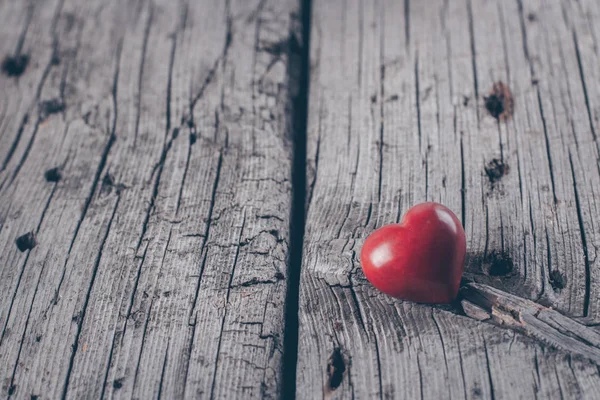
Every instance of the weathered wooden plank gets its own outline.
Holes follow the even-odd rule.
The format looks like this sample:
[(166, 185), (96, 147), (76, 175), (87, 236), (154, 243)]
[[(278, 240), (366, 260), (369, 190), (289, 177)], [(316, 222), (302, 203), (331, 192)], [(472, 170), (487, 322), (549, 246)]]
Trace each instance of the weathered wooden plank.
[[(2, 340), (0, 346), (2, 393), (19, 397), (168, 397), (275, 397), (281, 389), (281, 364), (289, 234), (292, 118), (290, 86), (296, 78), (290, 58), (299, 50), (297, 1), (170, 2), (86, 2), (65, 0), (57, 6), (49, 1), (35, 5), (32, 22), (38, 31), (48, 27), (48, 17), (38, 9), (56, 17), (55, 39), (60, 45), (60, 63), (49, 64), (46, 80), (34, 79), (31, 65), (20, 78), (2, 76), (3, 84), (31, 99), (27, 102), (2, 96), (2, 103), (30, 114), (31, 129), (15, 140), (16, 121), (3, 122), (1, 140), (17, 144), (2, 176), (0, 250)], [(32, 59), (51, 53), (52, 41), (39, 41), (28, 32), (23, 47), (30, 50)], [(21, 254), (14, 240), (30, 230), (36, 233), (38, 246)], [(66, 108), (50, 116), (40, 103), (55, 98)], [(47, 183), (43, 172), (60, 166), (61, 180)], [(27, 79), (40, 85), (39, 95), (33, 84), (18, 86)], [(26, 12), (13, 5), (16, 16)]]
[[(1, 35), (3, 39), (0, 50), (0, 85), (3, 95), (0, 101), (0, 186), (4, 186), (5, 180), (11, 178), (31, 144), (31, 140), (35, 135), (35, 117), (28, 114), (35, 114), (40, 100), (40, 91), (48, 77), (53, 58), (59, 50), (56, 41), (57, 18), (62, 6), (62, 1), (51, 1), (27, 2), (4, 2), (0, 4), (2, 19)], [(0, 221), (6, 218), (3, 212)]]
[[(587, 238), (597, 238), (595, 191), (599, 188), (597, 168), (581, 160), (598, 160), (584, 99), (595, 98), (596, 86), (581, 85), (573, 35), (568, 35), (570, 45), (543, 41), (560, 33), (534, 36), (532, 24), (574, 29), (555, 14), (562, 2), (507, 2), (478, 0), (426, 2), (356, 2), (335, 3), (318, 1), (313, 4), (311, 39), (311, 80), (308, 129), (309, 199), (300, 293), (297, 397), (304, 398), (334, 397), (443, 398), (520, 398), (568, 396), (592, 397), (600, 382), (595, 363), (549, 347), (552, 337), (532, 338), (493, 325), (478, 313), (476, 320), (460, 316), (454, 307), (433, 307), (388, 299), (370, 286), (361, 271), (358, 256), (363, 239), (376, 227), (398, 221), (404, 211), (417, 202), (428, 200), (444, 202), (462, 218), (467, 233), (469, 254), (466, 277), (551, 306), (572, 317), (595, 317), (596, 287)], [(504, 114), (490, 94), (497, 81), (512, 91), (513, 110)], [(560, 80), (552, 65), (566, 57)], [(587, 15), (575, 7), (565, 9), (567, 15)], [(579, 54), (594, 48), (579, 46)]]
[[(462, 302), (463, 309), (468, 316), (472, 316), (473, 306), (488, 313), (486, 320), (524, 332), (528, 335), (546, 342), (550, 346), (566, 351), (580, 357), (587, 358), (600, 365), (600, 334), (594, 330), (571, 319), (550, 308), (542, 306), (539, 304), (485, 285), (472, 283), (462, 288), (464, 300)], [(479, 311), (473, 318), (480, 320)], [(471, 307), (464, 307), (471, 303)]]

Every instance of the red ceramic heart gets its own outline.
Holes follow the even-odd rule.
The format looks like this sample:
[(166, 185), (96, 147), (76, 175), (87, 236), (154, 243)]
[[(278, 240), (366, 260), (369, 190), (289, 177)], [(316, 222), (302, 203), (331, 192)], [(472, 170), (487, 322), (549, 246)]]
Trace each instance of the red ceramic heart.
[(421, 303), (448, 303), (453, 301), (457, 295), (463, 270), (466, 251), (466, 242), (464, 230), (460, 222), (453, 212), (441, 204), (430, 202), (416, 205), (407, 211), (400, 224), (385, 225), (371, 234), (364, 243), (360, 254), (362, 268), (368, 280), (380, 291), (394, 297)]

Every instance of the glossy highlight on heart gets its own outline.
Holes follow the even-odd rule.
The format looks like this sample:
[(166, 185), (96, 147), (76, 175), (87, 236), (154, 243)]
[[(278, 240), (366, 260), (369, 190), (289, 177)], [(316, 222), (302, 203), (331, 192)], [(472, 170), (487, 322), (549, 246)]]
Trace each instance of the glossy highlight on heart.
[(377, 289), (393, 297), (421, 303), (451, 303), (457, 296), (463, 271), (466, 251), (466, 239), (462, 224), (451, 210), (439, 203), (428, 202), (419, 204), (409, 209), (400, 223), (383, 226), (372, 233), (364, 242), (360, 256), (362, 268), (366, 277)]

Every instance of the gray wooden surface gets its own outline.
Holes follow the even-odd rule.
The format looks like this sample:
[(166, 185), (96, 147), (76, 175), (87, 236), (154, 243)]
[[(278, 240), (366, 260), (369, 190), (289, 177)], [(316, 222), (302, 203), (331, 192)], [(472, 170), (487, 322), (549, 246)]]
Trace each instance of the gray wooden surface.
[[(18, 398), (87, 398), (275, 397), (280, 390), (291, 190), (291, 142), (288, 43), (298, 24), (298, 6), (292, 1), (239, 1), (183, 2), (175, 1), (48, 1), (32, 2), (1, 1), (3, 55), (30, 54), (29, 65), (21, 76), (2, 76), (1, 116), (0, 239), (1, 324), (0, 361), (2, 392)], [(34, 250), (21, 252), (14, 243), (17, 237), (32, 230), (38, 241)], [(56, 99), (65, 105), (64, 110), (46, 116), (43, 102)], [(62, 180), (46, 182), (45, 170), (61, 167)]]
[[(341, 1), (258, 0), (0, 1), (0, 395), (11, 398), (358, 398), (596, 398), (600, 390), (600, 223), (600, 85), (600, 4), (592, 0), (417, 0)], [(426, 200), (443, 202), (460, 216), (467, 232), (468, 258), (460, 299), (453, 305), (432, 306), (394, 300), (379, 293), (363, 277), (358, 256), (363, 239), (377, 227), (398, 221), (409, 206)]]
[[(300, 290), (297, 397), (302, 398), (538, 398), (597, 398), (600, 378), (596, 364), (567, 350), (584, 343), (598, 350), (597, 331), (576, 324), (586, 335), (557, 335), (556, 327), (523, 319), (518, 303), (509, 303), (510, 318), (512, 330), (496, 326), (502, 306), (472, 295), (465, 305), (468, 314), (483, 321), (463, 316), (460, 307), (434, 307), (392, 300), (373, 289), (360, 271), (359, 256), (362, 240), (377, 227), (397, 221), (410, 205), (427, 200), (445, 203), (464, 221), (469, 255), (465, 277), (550, 306), (566, 315), (593, 323), (599, 323), (600, 274), (596, 252), (600, 245), (600, 176), (597, 134), (600, 88), (598, 84), (598, 1), (368, 1), (350, 0), (344, 2), (314, 1), (312, 13), (311, 70), (308, 134), (309, 199)], [(512, 92), (513, 110), (500, 115), (491, 95), (496, 82), (501, 82)]]

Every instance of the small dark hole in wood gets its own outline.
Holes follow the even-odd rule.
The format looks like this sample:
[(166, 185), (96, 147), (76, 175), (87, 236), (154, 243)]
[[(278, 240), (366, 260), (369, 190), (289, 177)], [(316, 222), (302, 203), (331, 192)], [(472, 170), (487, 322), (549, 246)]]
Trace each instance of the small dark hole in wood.
[(514, 266), (512, 258), (505, 252), (499, 252), (495, 250), (490, 253), (484, 258), (484, 265), (488, 265), (488, 271), (489, 275), (494, 276), (505, 276), (510, 274), (513, 270)]
[(114, 178), (112, 174), (108, 173), (104, 175), (102, 182), (102, 186), (113, 186), (114, 184)]
[(59, 65), (61, 61), (59, 54), (56, 51), (52, 56), (51, 60), (51, 64), (55, 66)]
[(389, 97), (387, 101), (391, 102), (393, 101), (397, 101), (399, 98), (400, 97), (396, 94), (394, 94)]
[(374, 94), (371, 97), (371, 101), (372, 103), (376, 103), (377, 101), (377, 96), (378, 95)]
[(59, 98), (52, 99), (43, 101), (40, 105), (40, 117), (42, 120), (46, 119), (50, 115), (62, 112), (65, 110), (65, 105)]
[(35, 236), (33, 232), (29, 232), (21, 236), (16, 239), (16, 245), (20, 252), (25, 252), (26, 250), (30, 250), (34, 248), (37, 244)]
[(197, 137), (195, 133), (190, 133), (189, 139), (190, 143), (190, 145), (194, 145), (196, 143), (197, 139)]
[(267, 44), (261, 47), (261, 51), (262, 50), (274, 56), (278, 57), (282, 54), (286, 52), (288, 46), (287, 41), (288, 40), (282, 40), (280, 41), (279, 41)]
[(8, 389), (8, 395), (11, 396), (13, 395), (16, 389), (16, 385), (12, 384), (11, 384)]
[(468, 96), (463, 96), (463, 106), (468, 106), (470, 99), (470, 97)]
[(116, 181), (113, 175), (109, 173), (105, 174), (102, 180), (101, 189), (101, 193), (106, 191), (110, 192), (114, 187), (116, 190), (116, 194), (119, 195), (123, 190), (129, 188), (123, 184), (114, 182)]
[(179, 128), (177, 127), (173, 129), (172, 134), (172, 138), (175, 139), (178, 137), (179, 133)]
[(275, 279), (278, 280), (284, 280), (285, 278), (284, 274), (281, 272), (279, 271), (275, 273)]
[(489, 181), (492, 185), (492, 186), (502, 179), (502, 177), (508, 174), (510, 170), (509, 165), (499, 159), (495, 158), (488, 163), (484, 168), (484, 169)]
[(62, 174), (60, 168), (56, 167), (46, 171), (44, 175), (47, 182), (57, 182), (62, 178)]
[(30, 59), (29, 55), (24, 54), (22, 55), (12, 56), (8, 56), (3, 60), (2, 65), (2, 70), (7, 76), (12, 77), (17, 77), (23, 74), (26, 69)]
[(495, 95), (492, 95), (485, 98), (485, 106), (486, 108), (493, 117), (498, 119), (500, 115), (504, 112), (504, 106), (503, 102), (499, 97)]
[(529, 14), (528, 12), (527, 19), (531, 22), (533, 22), (537, 20), (537, 15), (535, 13), (531, 12)]
[(340, 348), (335, 348), (329, 358), (327, 366), (327, 377), (328, 375), (327, 387), (328, 391), (333, 391), (337, 389), (340, 385), (343, 379), (346, 370), (346, 366), (345, 361)]
[(122, 383), (122, 377), (121, 379), (117, 379), (113, 381), (113, 387), (114, 389), (118, 389), (122, 388), (123, 384)]
[(480, 397), (482, 396), (482, 392), (480, 388), (476, 387), (475, 386), (472, 390), (472, 395), (475, 397)]
[(30, 397), (31, 400), (38, 400), (39, 396), (37, 395), (33, 395), (33, 393)]
[(37, 336), (36, 336), (35, 340), (36, 342), (40, 342), (42, 337), (43, 336), (39, 335)]
[(557, 270), (554, 270), (550, 272), (549, 279), (550, 283), (554, 290), (559, 290), (563, 289), (566, 285), (567, 281), (567, 279), (564, 274)]
[(282, 54), (291, 53), (298, 54), (301, 50), (300, 43), (298, 39), (295, 34), (291, 33), (288, 37), (278, 41), (261, 46), (260, 50), (264, 51), (276, 57), (280, 57)]
[(495, 118), (503, 121), (507, 119), (512, 115), (513, 109), (513, 97), (511, 91), (504, 83), (499, 81), (494, 84), (488, 96), (484, 98), (485, 109)]

